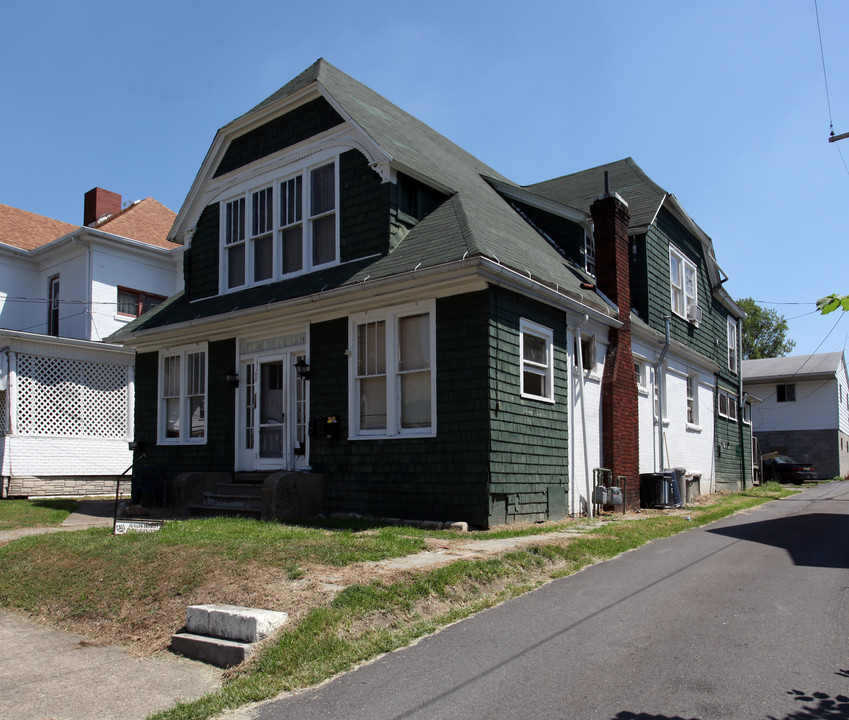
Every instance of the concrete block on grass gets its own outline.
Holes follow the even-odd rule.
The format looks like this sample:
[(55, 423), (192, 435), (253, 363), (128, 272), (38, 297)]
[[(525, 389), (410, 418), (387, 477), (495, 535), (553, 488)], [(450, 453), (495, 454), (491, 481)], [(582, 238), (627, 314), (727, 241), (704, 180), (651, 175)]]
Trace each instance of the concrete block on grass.
[(186, 620), (186, 628), (189, 633), (208, 636), (246, 643), (255, 643), (273, 633), (288, 620), (288, 613), (227, 605), (218, 605), (212, 604), (191, 606), (187, 609)]

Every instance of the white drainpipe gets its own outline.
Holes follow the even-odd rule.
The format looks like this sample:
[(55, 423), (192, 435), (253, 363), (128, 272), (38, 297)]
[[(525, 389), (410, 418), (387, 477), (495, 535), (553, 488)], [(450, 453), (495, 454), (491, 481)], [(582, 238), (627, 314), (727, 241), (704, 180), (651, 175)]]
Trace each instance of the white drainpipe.
[(577, 362), (580, 388), (580, 400), (582, 424), (582, 432), (583, 448), (585, 471), (585, 477), (587, 512), (587, 517), (593, 518), (593, 508), (591, 490), (591, 481), (589, 467), (587, 429), (585, 403), (584, 365), (582, 356), (581, 329), (589, 320), (588, 314), (584, 314), (584, 319), (575, 327), (576, 339)]

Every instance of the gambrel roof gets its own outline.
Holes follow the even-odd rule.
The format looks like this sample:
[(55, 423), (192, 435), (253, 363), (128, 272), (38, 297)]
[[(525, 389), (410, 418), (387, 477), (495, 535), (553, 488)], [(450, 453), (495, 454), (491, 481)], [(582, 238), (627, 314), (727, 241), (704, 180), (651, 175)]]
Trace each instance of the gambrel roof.
[(535, 230), (490, 183), (522, 189), (416, 118), (322, 59), (218, 132), (172, 229), (171, 237), (189, 237), (205, 203), (205, 186), (216, 177), (216, 169), (231, 142), (311, 98), (323, 97), (350, 126), (359, 130), (373, 157), (372, 164), (387, 181), (393, 172), (401, 172), (442, 192), (449, 197), (415, 225), (392, 251), (382, 257), (360, 260), (301, 276), (190, 303), (184, 295), (156, 308), (153, 313), (124, 327), (123, 336), (162, 326), (202, 320), (323, 292), (328, 288), (350, 287), (477, 260), (538, 284), (614, 322), (615, 311), (590, 288), (594, 280), (562, 255), (555, 246)]
[(699, 241), (704, 249), (712, 290), (723, 305), (736, 317), (744, 317), (745, 313), (733, 301), (721, 285), (727, 278), (717, 262), (711, 238), (694, 222), (674, 195), (668, 192), (651, 180), (630, 156), (623, 159), (571, 174), (527, 186), (526, 189), (548, 199), (589, 212), (589, 208), (595, 198), (604, 193), (604, 173), (608, 173), (609, 191), (618, 193), (628, 204), (631, 215), (628, 234), (635, 235), (644, 234), (655, 221), (661, 210), (666, 209)]

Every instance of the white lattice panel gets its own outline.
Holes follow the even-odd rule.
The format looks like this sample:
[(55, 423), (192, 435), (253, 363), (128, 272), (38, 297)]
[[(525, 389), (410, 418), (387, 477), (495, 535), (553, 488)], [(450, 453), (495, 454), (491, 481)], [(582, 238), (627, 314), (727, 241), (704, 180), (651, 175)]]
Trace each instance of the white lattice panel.
[(127, 419), (128, 397), (128, 368), (122, 365), (24, 354), (19, 354), (17, 370), (17, 432), (21, 434), (90, 437), (120, 438), (128, 435)]

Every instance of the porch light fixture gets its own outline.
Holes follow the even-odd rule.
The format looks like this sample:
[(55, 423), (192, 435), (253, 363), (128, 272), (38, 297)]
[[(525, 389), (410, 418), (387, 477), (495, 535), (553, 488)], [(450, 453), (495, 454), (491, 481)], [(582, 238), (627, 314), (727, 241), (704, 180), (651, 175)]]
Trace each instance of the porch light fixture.
[(229, 385), (235, 389), (239, 388), (239, 383), (240, 379), (238, 375), (235, 370), (231, 370), (225, 374), (225, 379)]
[(295, 362), (294, 367), (296, 370), (298, 378), (304, 380), (309, 380), (311, 375), (311, 370), (309, 365), (305, 361), (304, 357), (299, 357), (297, 361)]

